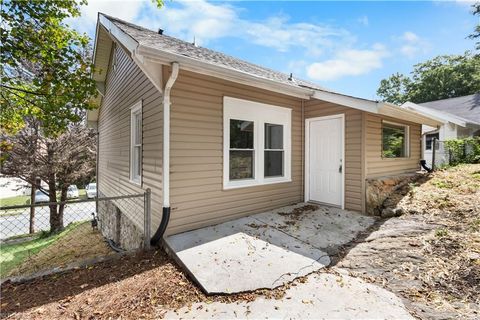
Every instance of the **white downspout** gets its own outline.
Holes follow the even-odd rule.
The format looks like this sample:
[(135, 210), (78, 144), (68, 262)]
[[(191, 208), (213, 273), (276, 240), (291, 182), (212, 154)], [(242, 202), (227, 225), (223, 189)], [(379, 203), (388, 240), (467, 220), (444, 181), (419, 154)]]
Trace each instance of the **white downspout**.
[(163, 196), (163, 207), (170, 207), (169, 186), (170, 188), (170, 119), (170, 115), (171, 101), (170, 96), (171, 90), (178, 76), (179, 68), (179, 64), (176, 62), (172, 62), (172, 72), (165, 86), (163, 98), (163, 168), (162, 172), (163, 186), (162, 190)]
[(172, 72), (165, 86), (163, 94), (163, 155), (162, 178), (162, 196), (163, 202), (162, 219), (158, 229), (151, 240), (152, 245), (157, 245), (162, 238), (168, 224), (170, 216), (170, 138), (170, 111), (171, 101), (170, 96), (171, 90), (178, 76), (179, 70), (179, 62), (174, 62), (171, 64)]

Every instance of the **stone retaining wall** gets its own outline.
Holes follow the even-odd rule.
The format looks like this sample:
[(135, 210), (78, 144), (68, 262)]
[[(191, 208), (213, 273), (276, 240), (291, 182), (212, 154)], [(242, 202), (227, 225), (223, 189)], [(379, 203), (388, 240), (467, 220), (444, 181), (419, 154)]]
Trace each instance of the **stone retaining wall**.
[(406, 185), (414, 182), (424, 175), (423, 173), (415, 173), (413, 174), (406, 174), (369, 179), (366, 180), (366, 212), (370, 215), (381, 216), (385, 217), (399, 215), (403, 214), (403, 212), (396, 212), (402, 209), (393, 208), (391, 203), (388, 204), (388, 209), (385, 205), (385, 201)]
[(115, 205), (114, 201), (106, 200), (100, 200), (98, 204), (98, 212), (99, 228), (103, 235), (114, 242), (119, 247), (125, 250), (136, 250), (144, 247), (144, 238), (143, 231), (138, 228), (136, 224)]

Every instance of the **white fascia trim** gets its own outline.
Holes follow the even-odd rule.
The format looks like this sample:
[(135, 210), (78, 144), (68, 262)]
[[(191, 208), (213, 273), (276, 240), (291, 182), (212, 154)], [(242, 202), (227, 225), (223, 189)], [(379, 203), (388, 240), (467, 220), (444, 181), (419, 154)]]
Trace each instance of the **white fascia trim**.
[(326, 91), (314, 90), (313, 98), (324, 101), (333, 103), (352, 108), (368, 112), (374, 113), (378, 113), (379, 106), (378, 102), (360, 98), (353, 97), (336, 93)]
[(411, 102), (407, 102), (402, 105), (402, 107), (423, 114), (436, 119), (439, 121), (443, 121), (445, 123), (450, 122), (458, 125), (464, 127), (466, 127), (467, 123), (461, 119), (452, 115), (447, 114), (427, 107), (421, 106), (417, 104)]
[(215, 77), (246, 85), (253, 86), (275, 92), (304, 99), (309, 99), (314, 94), (312, 89), (294, 87), (287, 84), (283, 84), (269, 79), (253, 76), (247, 73), (196, 60), (192, 58), (176, 54), (158, 50), (153, 48), (140, 45), (136, 50), (137, 54), (140, 54), (153, 61), (167, 65), (174, 61), (179, 62), (184, 70)]
[(419, 124), (423, 124), (435, 127), (442, 125), (444, 121), (434, 116), (426, 115), (423, 113), (394, 105), (387, 103), (383, 103), (379, 109), (378, 113), (382, 115)]
[(162, 67), (161, 64), (152, 62), (151, 60), (147, 59), (142, 55), (138, 53), (139, 43), (119, 28), (106, 17), (100, 14), (99, 15), (99, 22), (109, 33), (112, 38), (116, 41), (122, 44), (129, 52), (133, 60), (136, 64), (150, 80), (160, 93), (164, 92), (163, 91)]
[(99, 22), (110, 34), (113, 37), (119, 42), (132, 54), (138, 46), (138, 42), (124, 32), (108, 19), (108, 18), (101, 14), (99, 14)]
[[(92, 59), (94, 66), (95, 64), (96, 59), (96, 55), (98, 44), (99, 35), (100, 29), (100, 22), (98, 18), (97, 20), (96, 27), (95, 38), (93, 52), (93, 59)], [(98, 14), (98, 17), (100, 17), (100, 14)]]

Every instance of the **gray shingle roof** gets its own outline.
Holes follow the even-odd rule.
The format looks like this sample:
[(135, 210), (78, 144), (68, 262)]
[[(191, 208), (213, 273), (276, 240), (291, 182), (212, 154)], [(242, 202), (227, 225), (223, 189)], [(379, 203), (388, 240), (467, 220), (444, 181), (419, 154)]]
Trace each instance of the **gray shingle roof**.
[(480, 124), (480, 93), (476, 93), (476, 94), (454, 98), (440, 100), (428, 102), (420, 104), (421, 105), (430, 108), (449, 113), (467, 120), (473, 121)]
[(333, 92), (318, 85), (304, 80), (298, 79), (293, 76), (294, 80), (289, 80), (289, 75), (266, 68), (207, 48), (197, 46), (185, 41), (156, 32), (104, 14), (101, 14), (106, 17), (119, 28), (141, 45), (164, 51), (170, 53), (181, 55), (203, 62), (212, 64), (245, 73), (254, 76), (293, 86)]

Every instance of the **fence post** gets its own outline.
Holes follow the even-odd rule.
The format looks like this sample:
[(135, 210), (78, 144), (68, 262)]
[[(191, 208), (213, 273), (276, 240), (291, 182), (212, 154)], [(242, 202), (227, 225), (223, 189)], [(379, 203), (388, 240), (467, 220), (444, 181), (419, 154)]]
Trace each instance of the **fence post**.
[(145, 249), (150, 249), (151, 233), (151, 189), (147, 188), (144, 194), (144, 245)]
[(431, 168), (433, 172), (435, 170), (436, 152), (436, 148), (437, 140), (436, 138), (432, 138), (432, 168)]

